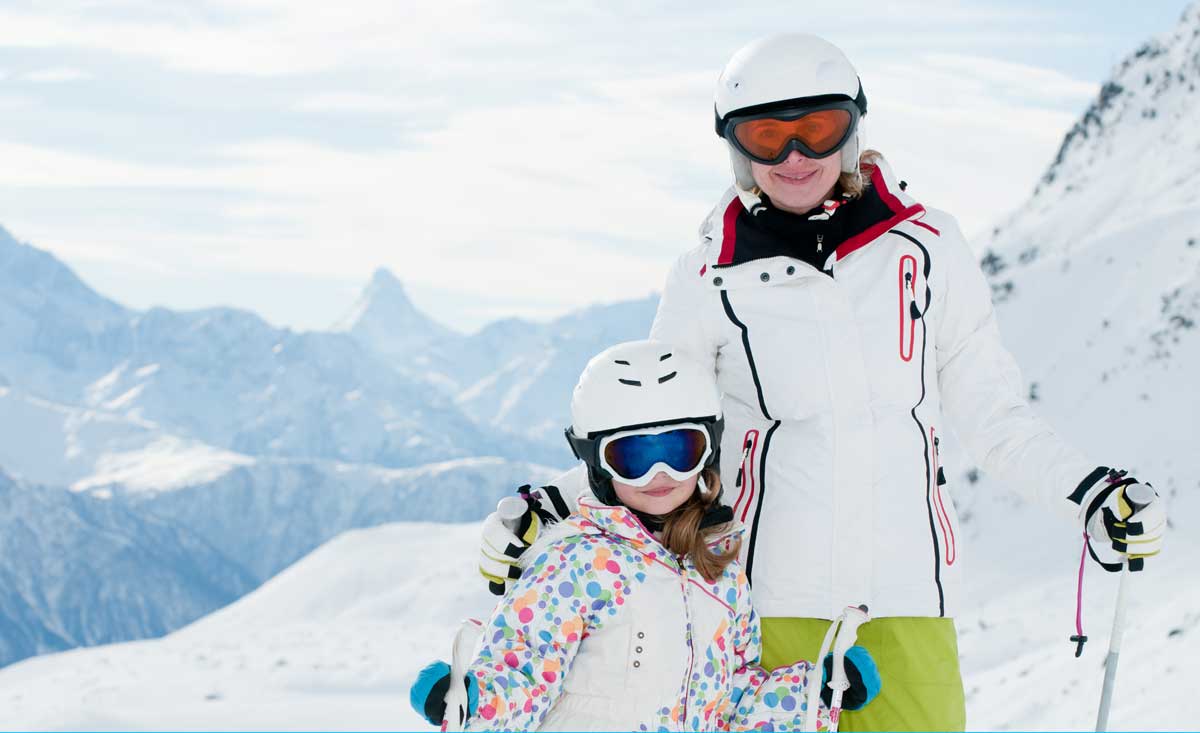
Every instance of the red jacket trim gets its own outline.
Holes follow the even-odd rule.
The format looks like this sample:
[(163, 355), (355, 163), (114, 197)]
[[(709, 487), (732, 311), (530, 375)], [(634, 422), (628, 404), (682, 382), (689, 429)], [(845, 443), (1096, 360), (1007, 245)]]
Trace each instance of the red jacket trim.
[(901, 222), (925, 211), (924, 207), (920, 204), (915, 204), (906, 208), (898, 198), (887, 187), (879, 167), (876, 167), (871, 176), (871, 183), (876, 189), (881, 199), (894, 213), (892, 217), (876, 224), (842, 243), (835, 251), (836, 261), (840, 261), (853, 252), (861, 248)]

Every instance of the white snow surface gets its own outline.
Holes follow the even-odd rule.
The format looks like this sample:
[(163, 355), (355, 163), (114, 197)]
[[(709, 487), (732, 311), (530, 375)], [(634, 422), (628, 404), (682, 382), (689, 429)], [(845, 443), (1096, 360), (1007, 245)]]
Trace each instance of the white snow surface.
[(162, 436), (143, 448), (136, 450), (103, 454), (95, 463), (95, 473), (71, 484), (71, 490), (84, 491), (100, 486), (120, 484), (130, 492), (163, 492), (215, 481), (237, 466), (248, 466), (256, 462), (254, 458), (193, 441), (184, 440), (174, 436)]
[(385, 730), (429, 728), (409, 708), (406, 692), (418, 669), (434, 658), (447, 655), (456, 619), (488, 613), (493, 603), (473, 567), (478, 524), (402, 523), (344, 533), (237, 602), (162, 639), (82, 649), (30, 659), (0, 670), (0, 730)]

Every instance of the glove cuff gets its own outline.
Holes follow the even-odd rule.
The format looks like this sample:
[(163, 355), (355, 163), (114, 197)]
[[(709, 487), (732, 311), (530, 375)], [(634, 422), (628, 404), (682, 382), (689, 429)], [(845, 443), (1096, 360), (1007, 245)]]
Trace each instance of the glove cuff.
[[(848, 711), (859, 710), (872, 701), (880, 693), (881, 681), (877, 666), (867, 650), (863, 647), (856, 645), (847, 650), (844, 659), (846, 676), (850, 686), (843, 692), (842, 709)], [(833, 690), (828, 684), (832, 674), (833, 654), (829, 653), (823, 660), (821, 698), (827, 708), (831, 707)]]

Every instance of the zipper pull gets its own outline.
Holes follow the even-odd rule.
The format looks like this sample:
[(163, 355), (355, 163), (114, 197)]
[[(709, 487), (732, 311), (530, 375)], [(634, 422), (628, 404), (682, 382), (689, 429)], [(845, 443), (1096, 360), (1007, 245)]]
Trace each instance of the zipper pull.
[(749, 456), (750, 451), (753, 444), (751, 440), (747, 439), (744, 444), (744, 448), (739, 466), (739, 470), (735, 480), (734, 488), (740, 488), (743, 479), (745, 463)]
[(823, 252), (823, 242), (824, 234), (817, 234), (817, 252)]

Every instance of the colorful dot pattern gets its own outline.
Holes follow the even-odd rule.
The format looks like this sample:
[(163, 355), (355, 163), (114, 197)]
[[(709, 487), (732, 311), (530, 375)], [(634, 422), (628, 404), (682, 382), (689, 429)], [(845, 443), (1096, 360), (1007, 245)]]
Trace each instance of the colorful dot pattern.
[[(562, 693), (563, 681), (577, 655), (589, 653), (585, 641), (633, 602), (654, 603), (649, 596), (635, 596), (649, 574), (674, 573), (685, 599), (685, 645), (678, 653), (690, 660), (687, 677), (681, 679), (676, 698), (637, 715), (641, 730), (802, 730), (805, 709), (804, 690), (810, 666), (805, 661), (767, 673), (757, 666), (761, 645), (759, 620), (750, 605), (748, 581), (739, 563), (732, 563), (715, 583), (706, 582), (688, 558), (676, 558), (648, 533), (637, 517), (623, 507), (610, 507), (584, 500), (568, 522), (577, 533), (557, 540), (539, 552), (497, 607), (485, 626), (478, 655), (470, 671), (479, 689), (479, 707), (467, 724), (467, 730), (536, 730)], [(722, 617), (711, 638), (694, 639), (693, 615), (699, 610)], [(737, 534), (722, 539), (718, 546), (726, 549)], [(613, 670), (614, 675), (626, 674), (623, 668)]]

